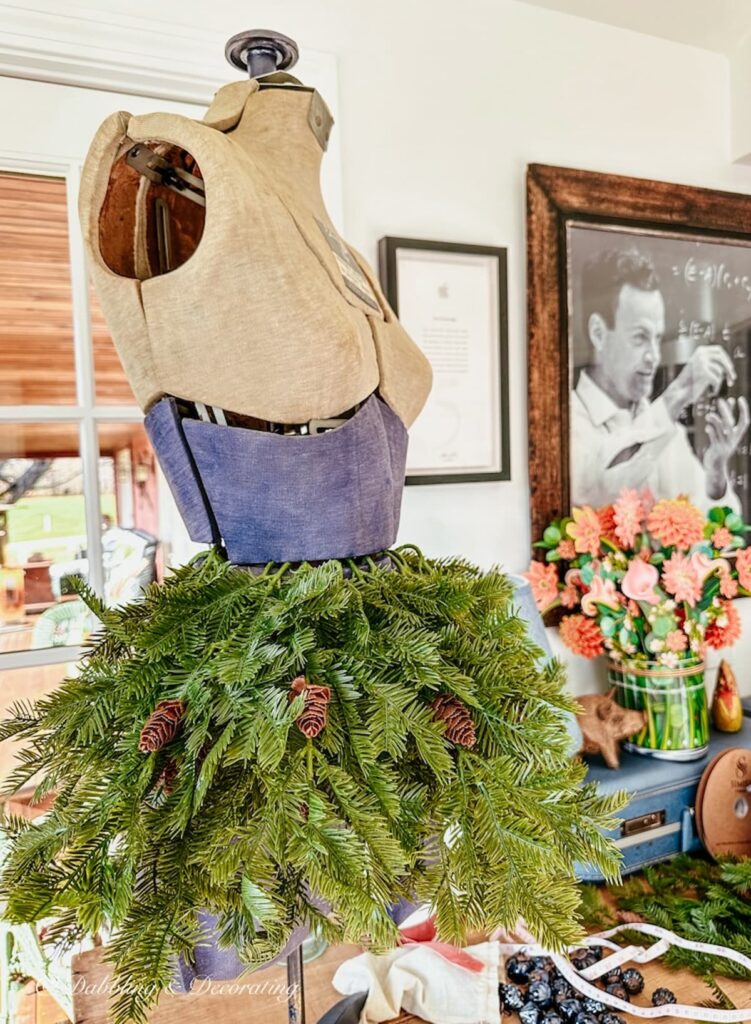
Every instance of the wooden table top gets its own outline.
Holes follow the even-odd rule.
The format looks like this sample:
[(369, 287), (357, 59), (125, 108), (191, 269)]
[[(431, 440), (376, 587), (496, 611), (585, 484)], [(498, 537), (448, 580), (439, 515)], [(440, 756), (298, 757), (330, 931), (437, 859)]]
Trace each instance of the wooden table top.
[[(286, 1005), (282, 991), (286, 983), (286, 971), (283, 967), (269, 969), (241, 979), (236, 984), (245, 984), (245, 991), (232, 993), (232, 982), (212, 983), (215, 990), (195, 991), (187, 995), (165, 994), (149, 1019), (152, 1024), (287, 1024)], [(73, 963), (75, 1024), (107, 1024), (107, 985), (111, 970), (103, 961), (101, 948), (76, 956)], [(333, 946), (305, 968), (305, 988), (307, 1023), (313, 1024), (342, 997), (331, 986), (331, 980), (341, 961), (359, 954), (359, 946)], [(702, 981), (687, 971), (673, 971), (656, 962), (641, 968), (646, 980), (645, 992), (634, 1001), (647, 1006), (652, 991), (661, 985), (670, 988), (682, 1003), (697, 1004), (712, 998), (712, 992)], [(751, 981), (720, 979), (721, 986), (738, 1008), (751, 1008)], [(419, 1024), (419, 1019), (403, 1013), (393, 1024)], [(505, 1016), (503, 1024), (519, 1024), (516, 1016)], [(661, 1024), (674, 1024), (679, 1018), (660, 1018)], [(635, 1024), (640, 1019), (629, 1014), (628, 1021)]]
[[(235, 982), (197, 983), (197, 989), (187, 994), (164, 994), (150, 1017), (150, 1024), (287, 1024), (286, 985), (286, 967), (273, 967), (239, 979)], [(73, 962), (74, 1010), (76, 1024), (108, 1024), (107, 991), (112, 969), (103, 961), (103, 950), (98, 948), (76, 956)], [(304, 979), (307, 1024), (313, 1024), (342, 997), (330, 983), (340, 962), (359, 954), (361, 948), (353, 945), (341, 945), (328, 948), (323, 955), (305, 966)], [(413, 1024), (418, 1018), (402, 1014), (393, 1024)], [(232, 992), (233, 985), (244, 986), (244, 991)]]

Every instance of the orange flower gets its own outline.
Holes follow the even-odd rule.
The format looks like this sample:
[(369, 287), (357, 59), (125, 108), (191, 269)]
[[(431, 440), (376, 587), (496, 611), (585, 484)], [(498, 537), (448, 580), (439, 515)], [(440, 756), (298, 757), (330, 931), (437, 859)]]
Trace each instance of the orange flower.
[(579, 601), (579, 593), (573, 585), (570, 584), (565, 586), (560, 595), (560, 602), (563, 607), (569, 609), (575, 608)]
[(692, 607), (701, 599), (703, 587), (702, 582), (689, 558), (677, 551), (664, 564), (662, 570), (662, 582), (665, 589), (674, 596), (677, 601), (687, 603)]
[(562, 560), (572, 561), (576, 556), (576, 549), (573, 541), (567, 538), (563, 538), (558, 544), (557, 551)]
[(745, 548), (738, 552), (736, 559), (736, 567), (738, 574), (738, 579), (741, 586), (747, 590), (751, 590), (751, 548)]
[(676, 499), (663, 499), (654, 506), (647, 519), (647, 530), (665, 547), (675, 546), (680, 549), (687, 549), (703, 540), (704, 518), (700, 510), (684, 497)]
[(617, 540), (625, 547), (633, 547), (637, 536), (641, 532), (645, 514), (645, 510), (638, 492), (633, 489), (625, 488), (616, 501), (614, 507), (615, 532)]
[(733, 645), (739, 638), (741, 634), (741, 623), (739, 614), (734, 604), (730, 601), (721, 601), (722, 611), (718, 618), (709, 624), (706, 630), (705, 637), (706, 644), (715, 649), (719, 649)]
[(582, 508), (573, 508), (572, 515), (574, 521), (568, 524), (567, 533), (574, 541), (576, 552), (581, 554), (588, 553), (596, 557), (600, 550), (601, 525), (597, 514), (593, 508), (586, 506)]
[(603, 636), (596, 622), (582, 615), (574, 614), (564, 618), (559, 626), (561, 639), (572, 652), (590, 659), (598, 656), (604, 652)]
[(722, 549), (729, 546), (732, 542), (732, 535), (726, 527), (719, 527), (712, 533), (712, 542), (716, 549)]
[(614, 505), (606, 505), (597, 509), (597, 514), (600, 524), (600, 528), (601, 536), (616, 546), (618, 542), (616, 526)]
[(558, 594), (558, 574), (554, 565), (536, 561), (531, 563), (529, 570), (522, 575), (529, 581), (535, 603), (539, 611), (543, 612), (554, 602)]

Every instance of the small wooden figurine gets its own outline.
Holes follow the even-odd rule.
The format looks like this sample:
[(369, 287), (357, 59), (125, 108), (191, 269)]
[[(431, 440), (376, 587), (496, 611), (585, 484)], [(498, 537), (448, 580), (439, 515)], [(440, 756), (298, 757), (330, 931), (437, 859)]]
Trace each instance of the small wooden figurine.
[(645, 723), (646, 715), (641, 711), (625, 709), (613, 701), (612, 690), (607, 695), (591, 694), (576, 698), (582, 710), (578, 715), (577, 719), (583, 738), (579, 753), (590, 754), (601, 754), (608, 767), (615, 769), (620, 768), (620, 741), (638, 733)]
[(743, 712), (735, 675), (729, 663), (723, 659), (720, 663), (711, 707), (712, 721), (716, 729), (723, 732), (732, 733), (740, 731), (743, 720)]

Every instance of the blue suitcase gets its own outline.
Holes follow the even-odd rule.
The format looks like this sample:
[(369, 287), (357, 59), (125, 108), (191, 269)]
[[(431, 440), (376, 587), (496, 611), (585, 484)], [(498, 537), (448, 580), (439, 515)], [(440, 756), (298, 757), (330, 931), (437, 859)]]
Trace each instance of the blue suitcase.
[[(622, 871), (624, 875), (638, 870), (647, 865), (668, 859), (681, 852), (690, 852), (702, 849), (694, 819), (694, 804), (700, 779), (708, 763), (724, 749), (735, 747), (751, 748), (751, 720), (744, 717), (742, 731), (730, 734), (712, 731), (708, 752), (704, 758), (690, 762), (670, 762), (622, 752), (620, 771), (606, 768), (600, 757), (591, 759), (586, 780), (596, 782), (604, 793), (625, 790), (631, 794), (630, 803), (620, 812), (621, 826), (608, 834), (613, 837), (623, 854)], [(602, 878), (592, 866), (584, 865), (578, 869), (580, 880), (601, 882)]]

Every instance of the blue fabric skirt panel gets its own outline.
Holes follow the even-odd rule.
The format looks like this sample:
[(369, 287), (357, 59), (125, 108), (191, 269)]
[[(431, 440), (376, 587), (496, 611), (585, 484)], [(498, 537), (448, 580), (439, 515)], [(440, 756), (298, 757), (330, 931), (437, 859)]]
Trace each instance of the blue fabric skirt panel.
[(314, 436), (283, 435), (179, 418), (175, 401), (166, 397), (154, 406), (146, 417), (147, 431), (193, 541), (223, 540), (230, 561), (236, 564), (313, 561), (370, 554), (392, 546), (397, 536), (407, 450), (407, 431), (396, 414), (373, 394), (349, 420), (334, 430)]

